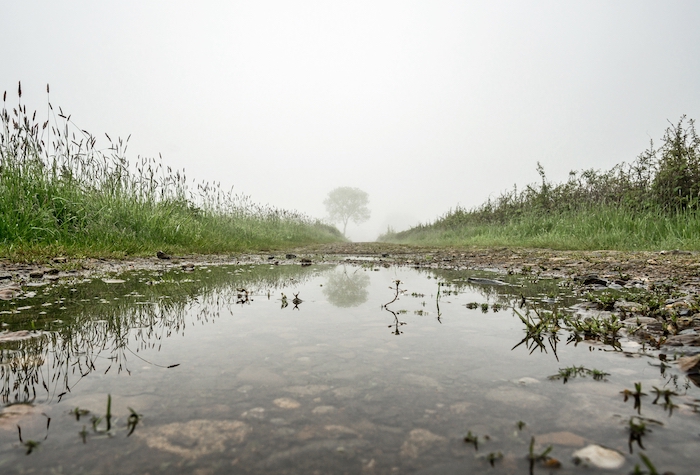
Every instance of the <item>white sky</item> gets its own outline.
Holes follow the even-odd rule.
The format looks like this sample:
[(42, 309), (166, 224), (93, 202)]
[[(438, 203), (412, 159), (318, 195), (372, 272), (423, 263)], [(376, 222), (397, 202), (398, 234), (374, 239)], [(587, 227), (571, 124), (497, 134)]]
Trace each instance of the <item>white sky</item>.
[(571, 169), (593, 168), (606, 169), (623, 160), (631, 161), (683, 114), (700, 120), (700, 3), (696, 1), (420, 1), (98, 1), (0, 1), (0, 41), (3, 46), (0, 91), (8, 90), (8, 103), (15, 105), (17, 82), (22, 81), (24, 102), (45, 111), (45, 83), (51, 84), (51, 102), (72, 115), (72, 120), (98, 137), (131, 135), (130, 157), (161, 155), (172, 168), (185, 168), (189, 179), (217, 181), (260, 202), (324, 217), (323, 199), (337, 186), (357, 186), (370, 194), (371, 220), (359, 226), (348, 224), (348, 235), (355, 240), (373, 240), (391, 224), (397, 230), (438, 217), (456, 205), (472, 207), (516, 184), (520, 186), (537, 181), (536, 164), (540, 160), (552, 181), (564, 181)]

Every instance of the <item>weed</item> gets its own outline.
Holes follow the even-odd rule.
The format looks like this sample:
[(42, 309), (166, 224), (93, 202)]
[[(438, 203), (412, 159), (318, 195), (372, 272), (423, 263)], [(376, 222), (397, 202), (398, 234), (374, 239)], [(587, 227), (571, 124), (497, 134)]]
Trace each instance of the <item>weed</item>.
[(650, 460), (644, 453), (640, 453), (639, 455), (643, 463), (649, 471), (642, 471), (639, 464), (635, 464), (635, 468), (631, 475), (659, 475), (659, 474), (655, 467)]
[(576, 366), (560, 368), (558, 374), (549, 376), (549, 380), (563, 380), (564, 385), (568, 380), (579, 376), (584, 377), (589, 374), (595, 380), (601, 381), (606, 379), (604, 378), (610, 374), (600, 370), (594, 369), (588, 369), (582, 366), (577, 367)]
[(478, 450), (478, 443), (479, 439), (478, 435), (472, 434), (470, 430), (467, 435), (464, 438), (464, 442), (470, 444), (474, 445), (475, 449)]
[(632, 391), (628, 389), (624, 389), (621, 393), (624, 397), (624, 402), (627, 402), (631, 396), (634, 400), (634, 409), (636, 409), (639, 415), (641, 412), (641, 397), (647, 394), (642, 392), (642, 386), (641, 382), (638, 382), (633, 385), (635, 385), (635, 389), (636, 390)]
[(660, 389), (653, 385), (653, 391), (656, 395), (656, 397), (652, 403), (652, 404), (656, 404), (662, 396), (664, 400), (663, 405), (665, 410), (669, 411), (669, 416), (672, 415), (673, 409), (678, 408), (671, 400), (671, 396), (679, 396), (679, 394), (674, 391), (667, 389)]

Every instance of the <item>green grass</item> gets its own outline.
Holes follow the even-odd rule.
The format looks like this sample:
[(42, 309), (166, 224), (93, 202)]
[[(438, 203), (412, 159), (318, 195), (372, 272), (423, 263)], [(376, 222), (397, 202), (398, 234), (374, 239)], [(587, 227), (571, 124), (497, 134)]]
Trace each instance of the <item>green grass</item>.
[(660, 147), (655, 149), (653, 143), (631, 163), (622, 163), (605, 172), (595, 170), (571, 171), (567, 182), (555, 184), (549, 182), (541, 165), (537, 167), (542, 183), (528, 185), (520, 190), (514, 188), (472, 210), (456, 207), (429, 225), (420, 225), (397, 234), (391, 230), (379, 237), (380, 241), (429, 245), (510, 246), (589, 250), (597, 249), (640, 250), (671, 249), (700, 250), (700, 139), (695, 130), (693, 121), (682, 116), (678, 123), (667, 128)]
[(458, 245), (525, 247), (561, 249), (592, 250), (596, 249), (637, 250), (671, 249), (700, 250), (700, 211), (690, 210), (669, 214), (658, 211), (637, 212), (609, 206), (597, 209), (555, 213), (548, 215), (536, 213), (512, 219), (505, 223), (466, 223), (449, 227), (438, 224), (417, 227), (403, 232), (383, 235), (381, 239), (388, 242), (399, 242), (426, 245)]
[(1, 112), (0, 145), (0, 256), (21, 260), (59, 255), (104, 256), (146, 255), (161, 250), (170, 253), (219, 253), (274, 248), (343, 240), (341, 233), (334, 227), (299, 213), (255, 204), (246, 196), (223, 190), (217, 183), (200, 183), (190, 190), (184, 171), (174, 170), (157, 160), (140, 158), (134, 163), (126, 158), (127, 140), (112, 140), (108, 135), (109, 147), (98, 149), (96, 137), (77, 127), (60, 109), (57, 114), (49, 102), (49, 120), (41, 122), (21, 104), (21, 90), (17, 107), (8, 108), (5, 93)]

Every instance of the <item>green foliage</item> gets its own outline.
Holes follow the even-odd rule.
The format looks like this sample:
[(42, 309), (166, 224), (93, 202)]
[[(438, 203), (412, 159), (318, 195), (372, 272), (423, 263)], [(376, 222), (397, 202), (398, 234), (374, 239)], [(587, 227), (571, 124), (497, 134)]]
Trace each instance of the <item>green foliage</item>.
[(522, 246), (579, 249), (646, 249), (671, 248), (700, 249), (700, 238), (695, 231), (700, 225), (700, 139), (695, 130), (694, 121), (682, 116), (678, 123), (667, 128), (659, 148), (655, 148), (653, 143), (631, 163), (620, 163), (608, 171), (588, 170), (570, 172), (569, 180), (556, 185), (548, 181), (543, 167), (538, 163), (537, 168), (542, 183), (529, 185), (521, 190), (515, 187), (471, 210), (457, 207), (431, 223), (397, 233), (390, 230), (378, 239), (384, 241), (455, 245), (460, 244)]
[(37, 252), (99, 255), (111, 252), (131, 254), (151, 253), (163, 248), (174, 252), (222, 252), (339, 240), (343, 239), (337, 229), (298, 213), (255, 204), (247, 196), (225, 191), (217, 183), (199, 183), (193, 191), (188, 186), (184, 170), (173, 170), (158, 160), (139, 157), (133, 164), (125, 157), (129, 139), (112, 140), (108, 135), (109, 148), (100, 149), (94, 136), (76, 126), (60, 109), (57, 115), (49, 102), (50, 119), (42, 123), (19, 101), (17, 107), (8, 108), (5, 93), (0, 114), (0, 255), (14, 255)]

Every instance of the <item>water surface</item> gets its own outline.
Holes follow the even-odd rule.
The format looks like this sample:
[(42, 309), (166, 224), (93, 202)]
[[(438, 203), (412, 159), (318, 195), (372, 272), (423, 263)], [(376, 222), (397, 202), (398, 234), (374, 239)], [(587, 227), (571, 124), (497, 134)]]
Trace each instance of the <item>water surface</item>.
[[(661, 472), (691, 473), (696, 460), (700, 415), (692, 411), (699, 390), (674, 367), (659, 366), (658, 353), (624, 339), (618, 347), (594, 342), (567, 343), (567, 332), (541, 348), (528, 341), (516, 346), (525, 337), (524, 326), (512, 309), (567, 307), (581, 300), (555, 281), (457, 271), (381, 267), (369, 262), (362, 266), (215, 266), (194, 271), (138, 272), (82, 282), (62, 282), (32, 288), (21, 298), (2, 303), (0, 317), (7, 331), (31, 330), (29, 339), (0, 343), (3, 415), (0, 419), (0, 471), (13, 473), (529, 473), (528, 452), (533, 435), (537, 454), (548, 448), (562, 465), (556, 473), (588, 473), (592, 470), (573, 464), (572, 453), (587, 444), (601, 444), (625, 454), (626, 462), (616, 473), (628, 473), (640, 462), (638, 445), (629, 446), (629, 419), (634, 416), (644, 417), (651, 431), (642, 437), (644, 452)], [(572, 365), (608, 372), (604, 380), (580, 376), (564, 382), (547, 378)], [(676, 390), (674, 414), (653, 401), (652, 386)], [(646, 393), (639, 413), (620, 393), (638, 381)], [(536, 463), (534, 473), (548, 473), (555, 469)], [(468, 433), (478, 436), (478, 447), (463, 440)], [(20, 443), (17, 424), (25, 441), (37, 441), (36, 447)], [(106, 419), (108, 396), (111, 400), (109, 432)], [(504, 280), (505, 286), (471, 277)], [(76, 418), (75, 408), (91, 411)]]

